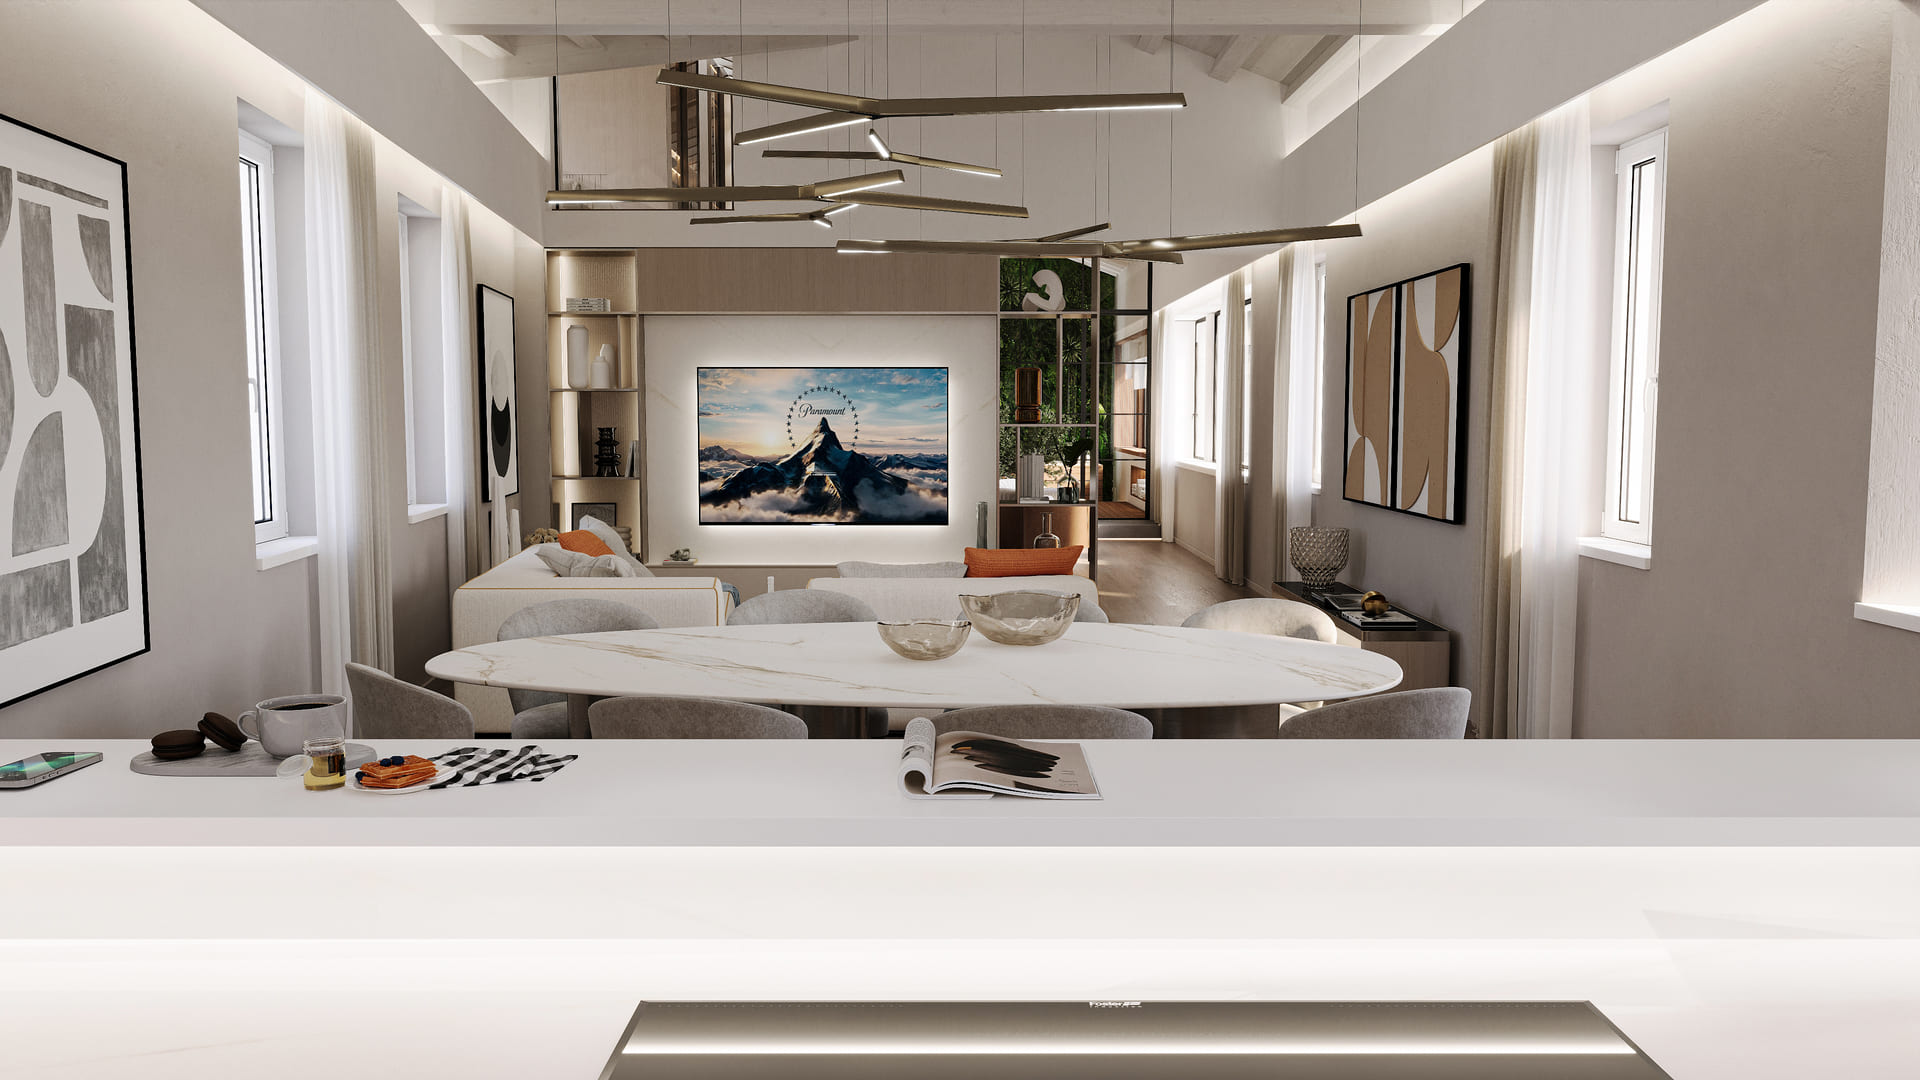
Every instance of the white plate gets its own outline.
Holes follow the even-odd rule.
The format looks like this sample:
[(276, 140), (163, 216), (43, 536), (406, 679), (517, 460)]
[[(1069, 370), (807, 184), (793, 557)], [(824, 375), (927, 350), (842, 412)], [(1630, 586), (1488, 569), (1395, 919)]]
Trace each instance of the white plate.
[(370, 794), (383, 795), (398, 795), (411, 794), (430, 789), (432, 785), (454, 774), (456, 770), (445, 766), (437, 766), (435, 775), (431, 779), (403, 788), (392, 789), (362, 787), (357, 777), (358, 770), (349, 771), (346, 783), (347, 787)]

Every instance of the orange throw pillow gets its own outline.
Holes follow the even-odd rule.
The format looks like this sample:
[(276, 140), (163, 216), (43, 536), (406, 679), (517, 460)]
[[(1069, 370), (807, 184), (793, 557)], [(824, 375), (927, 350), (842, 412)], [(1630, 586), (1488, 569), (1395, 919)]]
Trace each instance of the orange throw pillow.
[(969, 547), (965, 549), (966, 577), (990, 577), (1071, 575), (1084, 549), (1082, 544), (1070, 547), (1043, 549), (985, 549)]
[(559, 534), (558, 541), (563, 549), (595, 556), (615, 554), (598, 536), (587, 530), (576, 530)]

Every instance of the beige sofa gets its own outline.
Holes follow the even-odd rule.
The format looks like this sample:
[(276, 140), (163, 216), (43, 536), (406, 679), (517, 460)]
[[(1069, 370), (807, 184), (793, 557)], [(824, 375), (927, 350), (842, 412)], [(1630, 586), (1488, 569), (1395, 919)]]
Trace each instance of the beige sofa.
[[(496, 641), (499, 627), (509, 615), (531, 605), (553, 600), (588, 597), (621, 601), (651, 616), (663, 627), (725, 625), (732, 608), (731, 599), (716, 577), (560, 578), (541, 561), (535, 548), (526, 549), (456, 590), (452, 610), (452, 642), (456, 648)], [(513, 714), (505, 690), (462, 684), (456, 686), (456, 698), (473, 710), (477, 732), (508, 732)]]

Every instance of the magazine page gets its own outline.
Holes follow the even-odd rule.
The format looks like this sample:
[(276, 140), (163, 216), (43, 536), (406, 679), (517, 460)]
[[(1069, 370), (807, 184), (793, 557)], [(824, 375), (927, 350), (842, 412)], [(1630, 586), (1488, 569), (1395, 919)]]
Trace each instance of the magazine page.
[(932, 758), (932, 789), (937, 795), (956, 788), (1047, 799), (1097, 799), (1101, 797), (1080, 744), (1071, 742), (1026, 742), (978, 732), (954, 731), (937, 737)]
[(944, 798), (983, 799), (992, 797), (990, 792), (959, 791), (943, 795), (934, 794), (933, 759), (935, 752), (936, 734), (932, 721), (926, 718), (915, 718), (908, 723), (904, 733), (900, 770), (900, 780), (903, 793), (912, 798)]

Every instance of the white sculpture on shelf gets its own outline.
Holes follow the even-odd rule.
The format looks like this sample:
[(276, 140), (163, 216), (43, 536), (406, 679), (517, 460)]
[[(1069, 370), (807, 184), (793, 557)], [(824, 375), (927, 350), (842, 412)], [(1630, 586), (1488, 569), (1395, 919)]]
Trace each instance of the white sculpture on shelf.
[(567, 329), (566, 366), (566, 385), (573, 389), (587, 389), (589, 378), (589, 330), (585, 324), (572, 324)]

